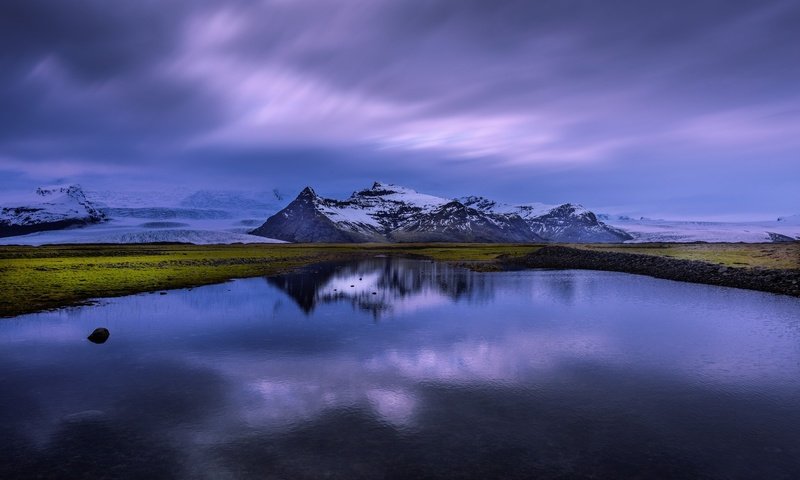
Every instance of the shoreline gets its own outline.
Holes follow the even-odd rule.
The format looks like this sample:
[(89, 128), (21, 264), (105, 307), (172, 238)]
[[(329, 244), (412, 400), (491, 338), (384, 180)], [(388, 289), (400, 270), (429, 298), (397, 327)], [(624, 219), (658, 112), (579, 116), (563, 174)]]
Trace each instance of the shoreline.
[(221, 283), (232, 279), (281, 274), (321, 262), (350, 260), (381, 255), (423, 259), (454, 264), (476, 271), (500, 271), (533, 268), (602, 270), (644, 275), (663, 279), (747, 289), (800, 297), (800, 244), (657, 244), (643, 245), (609, 244), (553, 245), (531, 244), (300, 244), (224, 245), (149, 244), (93, 245), (84, 244), (37, 247), (0, 247), (0, 318), (90, 304), (97, 299)]
[(663, 279), (702, 284), (737, 288), (800, 297), (800, 269), (773, 269), (758, 267), (734, 267), (693, 260), (676, 259), (662, 256), (594, 250), (561, 246), (545, 246), (535, 252), (516, 258), (497, 259), (501, 268), (509, 270), (524, 268), (573, 269), (608, 271), (644, 275)]

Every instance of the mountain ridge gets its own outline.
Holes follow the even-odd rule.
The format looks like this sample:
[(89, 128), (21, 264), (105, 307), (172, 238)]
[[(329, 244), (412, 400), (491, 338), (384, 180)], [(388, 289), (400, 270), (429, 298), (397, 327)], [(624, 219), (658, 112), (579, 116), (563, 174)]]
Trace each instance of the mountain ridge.
[(372, 187), (355, 192), (345, 201), (321, 197), (308, 185), (287, 207), (270, 217), (259, 227), (249, 232), (251, 234), (295, 242), (355, 243), (362, 242), (572, 242), (620, 242), (633, 238), (623, 231), (606, 225), (598, 220), (595, 214), (578, 205), (570, 204), (547, 206), (541, 204), (509, 205), (476, 196), (448, 199), (422, 193), (407, 187), (375, 181)]

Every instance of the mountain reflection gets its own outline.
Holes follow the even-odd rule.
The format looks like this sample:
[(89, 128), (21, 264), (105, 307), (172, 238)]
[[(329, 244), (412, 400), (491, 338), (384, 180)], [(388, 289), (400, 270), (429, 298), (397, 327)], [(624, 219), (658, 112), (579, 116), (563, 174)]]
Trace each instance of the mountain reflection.
[(472, 303), (489, 301), (493, 298), (494, 287), (492, 277), (449, 265), (408, 259), (378, 257), (349, 263), (323, 263), (292, 273), (267, 277), (267, 282), (285, 292), (308, 315), (321, 303), (349, 302), (354, 308), (371, 313), (374, 319), (378, 319), (385, 313), (414, 310), (423, 306), (450, 302), (465, 301)]
[[(99, 305), (19, 317), (0, 323), (0, 478), (309, 478), (799, 478), (800, 386), (800, 299), (605, 272), (549, 270), (484, 274), (418, 260), (376, 258), (352, 263), (318, 265), (293, 275), (246, 279), (156, 295), (139, 295), (109, 299)], [(102, 346), (87, 343), (86, 333), (101, 326), (113, 333)], [(391, 321), (373, 322), (385, 314)], [(281, 308), (293, 301), (301, 307)]]

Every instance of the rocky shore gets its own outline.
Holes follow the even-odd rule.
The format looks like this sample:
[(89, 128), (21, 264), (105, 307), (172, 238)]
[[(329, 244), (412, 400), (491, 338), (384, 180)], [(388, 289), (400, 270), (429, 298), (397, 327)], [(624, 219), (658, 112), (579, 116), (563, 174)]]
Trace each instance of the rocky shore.
[(503, 268), (530, 268), (581, 269), (611, 271), (645, 275), (665, 279), (755, 290), (800, 297), (800, 270), (795, 269), (789, 270), (758, 268), (736, 268), (698, 261), (677, 259), (659, 256), (601, 251), (559, 246), (546, 246), (524, 257), (500, 259)]

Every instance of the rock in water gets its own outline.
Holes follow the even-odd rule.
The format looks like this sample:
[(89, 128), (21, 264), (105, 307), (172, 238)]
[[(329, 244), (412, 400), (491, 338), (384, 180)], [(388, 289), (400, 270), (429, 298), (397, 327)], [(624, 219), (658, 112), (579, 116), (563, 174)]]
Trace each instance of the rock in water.
[(101, 327), (97, 328), (87, 337), (89, 341), (96, 344), (100, 344), (104, 343), (109, 339), (110, 333), (108, 329)]

